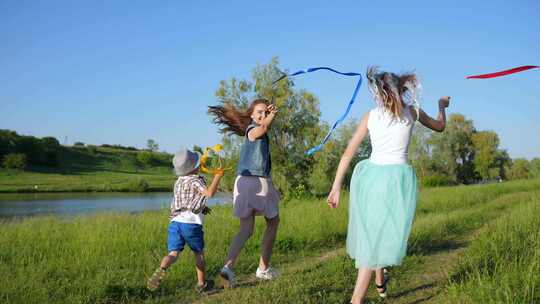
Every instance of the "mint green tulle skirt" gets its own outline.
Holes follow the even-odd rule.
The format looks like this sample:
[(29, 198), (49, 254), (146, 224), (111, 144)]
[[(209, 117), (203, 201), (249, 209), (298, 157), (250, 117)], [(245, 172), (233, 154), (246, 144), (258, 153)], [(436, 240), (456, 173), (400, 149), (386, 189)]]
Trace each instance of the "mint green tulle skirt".
[(408, 240), (415, 212), (417, 197), (417, 180), (413, 167), (407, 164), (387, 165), (377, 165), (368, 160), (360, 161), (355, 167), (350, 186), (350, 195), (349, 218), (347, 238), (347, 252), (351, 258), (355, 260), (356, 267), (379, 268), (394, 265), (399, 265), (406, 254)]

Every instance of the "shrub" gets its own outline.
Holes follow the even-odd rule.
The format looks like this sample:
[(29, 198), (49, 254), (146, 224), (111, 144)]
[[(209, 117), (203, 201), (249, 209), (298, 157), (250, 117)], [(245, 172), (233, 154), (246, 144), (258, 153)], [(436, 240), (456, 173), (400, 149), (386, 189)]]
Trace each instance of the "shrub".
[(130, 183), (128, 185), (128, 191), (137, 192), (145, 192), (149, 190), (149, 186), (148, 182), (144, 179), (137, 179), (130, 181)]
[(88, 152), (92, 155), (96, 155), (98, 151), (96, 146), (94, 145), (88, 145), (87, 148)]
[(137, 151), (137, 149), (135, 147), (131, 146), (126, 147), (121, 145), (116, 144), (114, 145), (106, 144), (102, 144), (101, 147), (106, 148), (115, 149), (124, 150), (133, 151)]
[(27, 158), (25, 154), (19, 153), (10, 153), (5, 156), (3, 160), (3, 165), (5, 168), (22, 169), (26, 166), (27, 162)]
[(59, 141), (54, 137), (43, 137), (41, 140), (45, 147), (45, 148), (50, 149), (55, 149), (59, 147), (60, 145)]
[(83, 147), (86, 145), (82, 142), (75, 142), (74, 145), (76, 147)]
[(152, 164), (154, 160), (154, 157), (153, 153), (146, 151), (144, 151), (137, 154), (137, 161), (144, 165), (148, 165)]
[(432, 176), (427, 176), (422, 179), (421, 184), (425, 187), (432, 187), (445, 186), (454, 185), (455, 183), (450, 177), (441, 175), (430, 175)]

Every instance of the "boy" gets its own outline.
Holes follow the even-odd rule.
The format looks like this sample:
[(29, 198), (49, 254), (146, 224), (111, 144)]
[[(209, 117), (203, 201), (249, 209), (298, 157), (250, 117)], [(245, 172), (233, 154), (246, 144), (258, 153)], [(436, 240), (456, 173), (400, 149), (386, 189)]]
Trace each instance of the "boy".
[(210, 213), (211, 209), (206, 206), (208, 198), (212, 197), (217, 190), (220, 179), (223, 175), (222, 171), (215, 174), (211, 184), (208, 188), (203, 177), (198, 175), (200, 162), (200, 154), (184, 149), (177, 153), (173, 159), (174, 170), (178, 178), (174, 186), (174, 195), (171, 205), (171, 220), (168, 230), (168, 250), (169, 254), (162, 259), (160, 266), (147, 281), (147, 288), (153, 291), (158, 288), (166, 273), (166, 271), (177, 259), (178, 255), (183, 249), (186, 243), (195, 254), (197, 275), (198, 283), (195, 289), (200, 293), (206, 292), (212, 289), (213, 281), (205, 279), (204, 242), (204, 235), (202, 227), (205, 215)]

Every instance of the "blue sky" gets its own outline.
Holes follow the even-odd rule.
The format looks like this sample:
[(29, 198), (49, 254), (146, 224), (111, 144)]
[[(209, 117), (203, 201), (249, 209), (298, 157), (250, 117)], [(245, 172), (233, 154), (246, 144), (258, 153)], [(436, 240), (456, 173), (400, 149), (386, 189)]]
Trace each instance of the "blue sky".
[[(525, 64), (540, 65), (540, 1), (320, 1), (273, 1), (265, 3), (250, 1), (21, 1), (2, 0), (0, 8), (0, 128), (14, 130), (22, 134), (38, 136), (55, 136), (61, 141), (101, 144), (105, 143), (144, 147), (147, 139), (155, 139), (163, 150), (172, 152), (182, 147), (213, 145), (221, 139), (206, 113), (206, 107), (216, 103), (214, 93), (220, 81), (234, 77), (248, 80), (255, 65), (267, 63), (273, 56), (279, 56), (283, 68), (293, 70), (315, 66), (329, 66), (340, 70), (363, 72), (370, 65), (397, 72), (416, 70), (423, 83), (423, 109), (434, 115), (438, 96), (452, 95), (451, 112), (459, 112), (474, 120), (477, 130), (495, 130), (511, 157), (540, 157), (540, 116), (540, 69), (491, 80), (465, 80), (466, 75), (495, 71)], [(297, 78), (297, 86), (315, 93), (320, 99), (323, 120), (332, 121), (339, 116), (354, 89), (355, 79), (320, 72)], [(359, 117), (374, 104), (364, 85), (352, 111), (352, 117)]]

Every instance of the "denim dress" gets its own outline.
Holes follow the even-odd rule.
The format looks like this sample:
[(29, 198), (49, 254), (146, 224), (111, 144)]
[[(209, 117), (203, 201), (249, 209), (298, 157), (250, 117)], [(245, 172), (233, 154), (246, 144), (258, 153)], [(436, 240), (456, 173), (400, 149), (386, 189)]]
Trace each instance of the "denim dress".
[(233, 197), (234, 213), (236, 217), (243, 218), (255, 215), (263, 215), (267, 218), (273, 218), (279, 214), (279, 207), (278, 205), (280, 197), (279, 193), (275, 188), (272, 182), (271, 175), (271, 161), (268, 135), (266, 134), (254, 141), (250, 141), (247, 134), (258, 125), (251, 123), (246, 130), (246, 134), (241, 150), (237, 171), (237, 177), (235, 181)]

